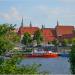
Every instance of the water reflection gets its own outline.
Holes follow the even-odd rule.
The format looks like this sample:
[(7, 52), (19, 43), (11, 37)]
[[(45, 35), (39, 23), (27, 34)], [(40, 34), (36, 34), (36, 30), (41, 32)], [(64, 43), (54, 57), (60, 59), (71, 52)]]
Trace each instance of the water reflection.
[(21, 65), (30, 65), (34, 63), (38, 64), (42, 64), (42, 65), (39, 69), (40, 72), (45, 71), (50, 73), (51, 74), (70, 74), (70, 65), (68, 61), (68, 58), (66, 57), (59, 57), (57, 58), (26, 58), (22, 60)]

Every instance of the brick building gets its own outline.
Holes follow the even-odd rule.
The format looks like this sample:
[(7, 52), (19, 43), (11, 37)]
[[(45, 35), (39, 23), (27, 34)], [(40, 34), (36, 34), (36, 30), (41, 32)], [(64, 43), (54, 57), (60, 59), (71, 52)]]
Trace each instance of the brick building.
[(18, 33), (21, 37), (22, 38), (25, 32), (26, 32), (30, 33), (31, 37), (33, 37), (36, 30), (37, 32), (38, 29), (42, 30), (40, 31), (42, 32), (43, 40), (44, 43), (49, 43), (47, 42), (52, 41), (58, 39), (59, 40), (64, 39), (67, 38), (65, 39), (70, 39), (74, 37), (74, 26), (70, 26), (66, 25), (68, 26), (63, 25), (59, 25), (58, 21), (57, 24), (55, 28), (41, 28), (43, 29), (37, 28), (39, 27), (33, 27), (30, 21), (30, 26), (28, 27), (23, 27), (23, 18), (22, 20), (21, 27), (19, 28)]

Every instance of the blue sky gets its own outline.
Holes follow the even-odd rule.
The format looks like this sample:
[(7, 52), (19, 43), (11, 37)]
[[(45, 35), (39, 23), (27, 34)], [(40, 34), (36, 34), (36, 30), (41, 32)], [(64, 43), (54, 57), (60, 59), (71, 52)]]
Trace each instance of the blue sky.
[(75, 25), (75, 0), (0, 0), (0, 23), (8, 23), (17, 24), (17, 28), (18, 26), (19, 28), (21, 21), (23, 15), (24, 22), (24, 26), (28, 26), (31, 20), (33, 26), (36, 26), (41, 27), (42, 23), (43, 25), (44, 23), (45, 27), (55, 27), (57, 22), (57, 19), (61, 25)]

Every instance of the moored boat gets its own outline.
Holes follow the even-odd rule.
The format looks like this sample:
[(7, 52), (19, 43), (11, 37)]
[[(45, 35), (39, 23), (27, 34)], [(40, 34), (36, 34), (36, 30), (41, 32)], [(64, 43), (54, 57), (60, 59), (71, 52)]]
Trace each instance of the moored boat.
[(58, 57), (58, 54), (51, 51), (38, 51), (40, 52), (35, 51), (30, 54), (24, 55), (26, 57), (35, 57), (33, 58), (37, 57), (48, 58), (54, 58)]
[(61, 53), (57, 55), (61, 56), (59, 57), (69, 57), (69, 53)]

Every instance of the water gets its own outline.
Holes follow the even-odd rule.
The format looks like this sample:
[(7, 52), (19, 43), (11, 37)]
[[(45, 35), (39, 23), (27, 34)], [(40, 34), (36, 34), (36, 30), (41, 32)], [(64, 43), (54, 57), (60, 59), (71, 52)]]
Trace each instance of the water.
[(30, 65), (35, 63), (38, 64), (42, 64), (42, 65), (39, 69), (40, 72), (45, 71), (45, 72), (49, 72), (51, 74), (70, 74), (70, 65), (68, 61), (68, 58), (66, 57), (60, 57), (56, 58), (26, 58), (22, 60), (21, 65)]

